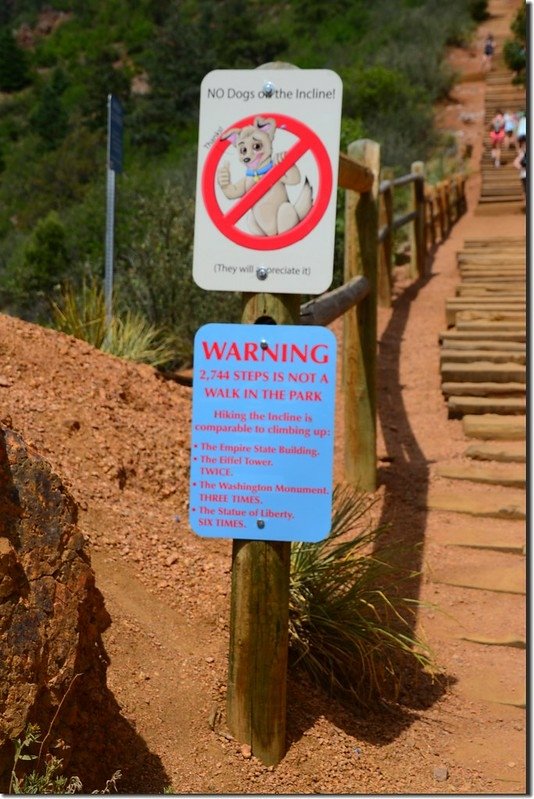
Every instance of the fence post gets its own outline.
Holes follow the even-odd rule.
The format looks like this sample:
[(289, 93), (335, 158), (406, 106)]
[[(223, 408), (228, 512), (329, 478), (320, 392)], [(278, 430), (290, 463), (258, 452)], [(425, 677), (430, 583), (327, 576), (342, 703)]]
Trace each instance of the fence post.
[(436, 209), (436, 197), (435, 190), (433, 186), (428, 186), (428, 195), (430, 218), (430, 234), (431, 248), (434, 248), (436, 244), (436, 216), (437, 218)]
[[(393, 188), (392, 183), (380, 193), (379, 204), (379, 228), (386, 227), (386, 232), (382, 241), (379, 245), (378, 274), (378, 302), (383, 307), (391, 307), (392, 280), (393, 246)], [(392, 168), (384, 168), (381, 173), (382, 180), (393, 180), (394, 174)]]
[(345, 226), (345, 282), (362, 273), (369, 282), (370, 290), (368, 295), (354, 310), (344, 315), (345, 436), (345, 468), (347, 481), (359, 486), (362, 490), (373, 491), (376, 487), (376, 359), (377, 337), (377, 298), (378, 222), (378, 199), (380, 164), (380, 144), (371, 140), (365, 139), (350, 143), (347, 155), (371, 170), (375, 178), (371, 190), (359, 195), (349, 189), (346, 193)]
[(411, 173), (418, 176), (413, 183), (411, 207), (410, 209), (417, 214), (410, 228), (411, 259), (410, 264), (410, 277), (415, 277), (424, 275), (425, 269), (425, 256), (423, 246), (424, 224), (424, 162), (420, 161), (412, 162), (411, 169)]
[(444, 187), (443, 181), (439, 181), (435, 186), (438, 209), (439, 220), (440, 236), (440, 243), (444, 241), (447, 235), (446, 216), (445, 210)]
[(451, 182), (449, 178), (443, 181), (443, 189), (444, 203), (446, 224), (447, 234), (449, 234), (452, 228), (451, 200), (450, 196), (450, 192)]

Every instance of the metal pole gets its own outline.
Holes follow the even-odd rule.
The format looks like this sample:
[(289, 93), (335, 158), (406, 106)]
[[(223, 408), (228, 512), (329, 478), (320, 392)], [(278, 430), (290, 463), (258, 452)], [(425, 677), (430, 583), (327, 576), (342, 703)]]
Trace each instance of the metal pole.
[(106, 219), (105, 248), (105, 279), (104, 283), (106, 326), (109, 330), (112, 318), (113, 267), (114, 243), (114, 221), (115, 199), (115, 173), (108, 165), (107, 174), (107, 196)]

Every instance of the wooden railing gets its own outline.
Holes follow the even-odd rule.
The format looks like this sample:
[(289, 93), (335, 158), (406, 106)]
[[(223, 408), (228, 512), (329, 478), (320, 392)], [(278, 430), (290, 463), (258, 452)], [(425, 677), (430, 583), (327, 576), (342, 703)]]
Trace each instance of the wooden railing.
[[(466, 210), (465, 175), (457, 174), (434, 185), (426, 184), (423, 162), (413, 162), (410, 173), (404, 176), (380, 181), (380, 145), (370, 140), (359, 140), (349, 145), (348, 154), (340, 154), (338, 186), (346, 190), (344, 285), (300, 306), (300, 324), (329, 324), (343, 314), (344, 332), (343, 359), (343, 381), (345, 400), (345, 479), (363, 489), (373, 491), (376, 487), (376, 381), (377, 305), (390, 306), (392, 293), (394, 257), (394, 231), (409, 225), (410, 254), (409, 276), (416, 280), (426, 278), (431, 255), (436, 247), (446, 239), (452, 227)], [(394, 216), (394, 190), (406, 186), (412, 187), (408, 210)]]

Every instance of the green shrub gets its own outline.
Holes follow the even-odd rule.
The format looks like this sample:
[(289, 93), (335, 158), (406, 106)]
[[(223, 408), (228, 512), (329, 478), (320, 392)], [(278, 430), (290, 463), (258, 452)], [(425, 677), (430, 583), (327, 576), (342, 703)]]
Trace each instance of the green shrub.
[(18, 45), (14, 37), (9, 28), (5, 27), (0, 29), (0, 91), (7, 92), (13, 92), (21, 90), (29, 84), (31, 80), (27, 59), (25, 53)]
[(370, 551), (382, 529), (368, 527), (364, 521), (371, 505), (366, 496), (350, 487), (342, 488), (337, 486), (334, 492), (334, 505), (331, 534), (328, 538), (316, 544), (298, 543), (293, 545), (291, 559), (289, 642), (292, 663), (304, 669), (314, 681), (333, 693), (348, 693), (363, 705), (375, 699), (395, 700), (402, 686), (402, 675), (407, 665), (426, 670), (433, 668), (430, 652), (412, 629), (418, 602), (402, 597), (401, 586), (415, 576), (410, 570), (402, 573), (388, 561), (388, 551), (383, 549), (378, 553)]
[(412, 161), (423, 160), (432, 140), (432, 127), (431, 108), (426, 105), (424, 91), (411, 83), (403, 73), (380, 65), (376, 65), (367, 68), (357, 67), (344, 70), (343, 75), (345, 89), (343, 105), (345, 115), (354, 119), (361, 119), (367, 135), (381, 144), (381, 162), (395, 165), (407, 171)]
[(488, 9), (488, 0), (468, 0), (468, 5), (469, 13), (472, 19), (477, 22), (482, 22), (488, 19), (490, 15)]
[(503, 54), (506, 65), (510, 70), (518, 73), (522, 71), (526, 68), (526, 53), (525, 48), (516, 41), (509, 40), (504, 43)]
[(56, 211), (52, 211), (45, 217), (39, 220), (30, 237), (25, 240), (18, 251), (16, 249), (6, 266), (0, 279), (0, 296), (3, 302), (16, 308), (26, 309), (31, 308), (38, 313), (42, 308), (44, 299), (52, 294), (69, 269), (70, 263), (65, 244), (65, 229)]

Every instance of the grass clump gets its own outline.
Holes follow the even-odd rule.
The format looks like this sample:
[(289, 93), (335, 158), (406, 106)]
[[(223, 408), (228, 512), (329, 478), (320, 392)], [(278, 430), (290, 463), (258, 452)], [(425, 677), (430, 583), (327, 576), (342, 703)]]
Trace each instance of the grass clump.
[(403, 572), (388, 559), (388, 552), (382, 548), (380, 555), (372, 552), (372, 548), (383, 528), (371, 528), (364, 520), (372, 503), (366, 496), (350, 487), (335, 486), (332, 530), (329, 537), (318, 543), (298, 543), (292, 546), (291, 566), (289, 639), (292, 662), (307, 672), (314, 682), (324, 687), (331, 693), (349, 694), (362, 705), (378, 700), (395, 701), (399, 695), (405, 670), (432, 670), (432, 658), (429, 650), (412, 629), (418, 602), (400, 595), (399, 586), (417, 575), (408, 569)]
[(173, 336), (166, 335), (147, 321), (142, 315), (128, 310), (123, 316), (113, 316), (109, 325), (106, 321), (105, 296), (100, 283), (94, 279), (88, 283), (84, 281), (79, 292), (69, 283), (63, 287), (60, 301), (52, 304), (53, 325), (55, 329), (85, 341), (95, 347), (115, 356), (142, 363), (147, 363), (155, 367), (162, 366), (171, 362), (175, 355)]

